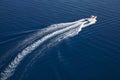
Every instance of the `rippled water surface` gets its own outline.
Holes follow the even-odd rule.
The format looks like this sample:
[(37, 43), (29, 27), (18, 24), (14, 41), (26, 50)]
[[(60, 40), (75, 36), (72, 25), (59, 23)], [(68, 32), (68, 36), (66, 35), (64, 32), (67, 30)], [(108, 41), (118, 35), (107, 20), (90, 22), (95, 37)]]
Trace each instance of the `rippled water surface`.
[[(29, 54), (23, 58), (15, 69), (14, 74), (6, 79), (11, 80), (120, 80), (120, 9), (119, 0), (12, 0), (1, 0), (0, 3), (0, 73), (4, 72), (6, 68), (18, 55), (20, 53), (27, 47), (36, 42), (44, 36), (51, 33), (50, 32), (46, 33), (41, 33), (40, 35), (41, 30), (53, 24), (63, 23), (67, 22), (71, 22), (94, 15), (98, 16), (96, 24), (90, 26), (81, 30), (79, 34), (76, 35), (63, 40), (58, 43), (54, 42), (59, 37), (55, 36), (47, 40), (40, 46), (39, 46)], [(48, 47), (49, 42), (52, 44)], [(67, 32), (63, 34), (67, 34), (69, 35)], [(62, 33), (59, 35), (63, 36)], [(3, 77), (2, 74), (0, 77)], [(75, 29), (72, 31), (76, 31)]]

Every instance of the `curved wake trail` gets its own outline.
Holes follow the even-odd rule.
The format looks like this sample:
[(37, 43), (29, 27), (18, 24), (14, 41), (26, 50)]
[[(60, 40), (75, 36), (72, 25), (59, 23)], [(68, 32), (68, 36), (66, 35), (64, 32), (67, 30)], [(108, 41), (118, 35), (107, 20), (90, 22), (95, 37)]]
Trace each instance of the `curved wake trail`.
[[(5, 69), (1, 74), (1, 78), (0, 79), (2, 80), (6, 80), (14, 74), (14, 72), (19, 64), (25, 57), (39, 46), (49, 39), (53, 38), (51, 37), (56, 37), (52, 39), (50, 43), (49, 43), (45, 46), (43, 46), (43, 47), (40, 52), (41, 52), (45, 49), (55, 45), (56, 44), (62, 40), (66, 38), (71, 37), (77, 34), (81, 31), (82, 27), (80, 27), (84, 25), (80, 25), (83, 23), (84, 19), (82, 19), (74, 22), (64, 23), (56, 24), (44, 29), (40, 30), (42, 32), (38, 33), (40, 32), (36, 33), (39, 34), (40, 37), (43, 33), (43, 35), (45, 34), (45, 36), (33, 43), (27, 47), (25, 48), (19, 53), (18, 54), (14, 59)], [(37, 36), (30, 38), (29, 39), (24, 42), (26, 42), (31, 39), (37, 38), (38, 34)], [(40, 53), (34, 56), (37, 56), (38, 55), (39, 57)], [(47, 36), (45, 33), (48, 33)], [(34, 57), (33, 60), (35, 59)], [(54, 32), (51, 32), (52, 31)]]

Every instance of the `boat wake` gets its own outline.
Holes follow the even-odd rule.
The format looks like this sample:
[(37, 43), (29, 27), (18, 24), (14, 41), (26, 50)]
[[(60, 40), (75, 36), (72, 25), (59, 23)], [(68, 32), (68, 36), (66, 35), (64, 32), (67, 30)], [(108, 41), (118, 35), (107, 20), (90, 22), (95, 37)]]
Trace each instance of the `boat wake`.
[[(57, 44), (61, 41), (67, 38), (72, 37), (78, 34), (81, 30), (83, 28), (93, 24), (97, 21), (96, 20), (92, 22), (90, 22), (86, 21), (86, 17), (85, 19), (82, 19), (74, 22), (62, 23), (58, 24), (54, 24), (46, 28), (40, 30), (35, 33), (26, 39), (20, 44), (18, 45), (23, 45), (29, 43), (29, 45), (25, 45), (27, 46), (19, 53), (18, 54), (8, 65), (1, 73), (0, 76), (1, 77), (0, 80), (6, 80), (11, 77), (14, 73), (17, 67), (24, 58), (33, 51), (40, 46), (41, 46), (40, 52), (35, 55), (31, 60), (33, 63), (37, 57), (41, 57), (40, 56), (44, 51), (46, 49), (56, 45)], [(47, 41), (50, 40), (47, 45), (42, 45)]]

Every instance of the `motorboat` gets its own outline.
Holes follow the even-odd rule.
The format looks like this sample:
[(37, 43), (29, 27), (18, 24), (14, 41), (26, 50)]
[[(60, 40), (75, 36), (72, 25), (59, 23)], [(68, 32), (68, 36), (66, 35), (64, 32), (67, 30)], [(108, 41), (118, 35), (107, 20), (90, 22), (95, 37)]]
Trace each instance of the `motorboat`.
[(90, 18), (86, 18), (81, 20), (79, 20), (81, 24), (79, 30), (78, 28), (79, 32), (81, 29), (91, 25), (96, 23), (97, 19), (96, 21), (97, 16), (93, 16), (93, 14)]
[(97, 20), (96, 21), (97, 16), (93, 16), (93, 14), (90, 18), (86, 18), (83, 22), (82, 24), (82, 28), (86, 27), (95, 23)]

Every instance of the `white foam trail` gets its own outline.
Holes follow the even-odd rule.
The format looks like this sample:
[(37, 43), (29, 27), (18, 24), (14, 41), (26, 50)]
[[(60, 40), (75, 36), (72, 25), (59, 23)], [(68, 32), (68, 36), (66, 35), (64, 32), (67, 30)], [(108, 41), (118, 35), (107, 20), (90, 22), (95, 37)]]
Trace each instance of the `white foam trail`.
[(5, 68), (5, 69), (1, 74), (1, 80), (5, 80), (9, 78), (11, 76), (12, 76), (16, 68), (21, 61), (22, 59), (23, 61), (23, 59), (26, 55), (30, 53), (34, 50), (41, 44), (48, 39), (52, 37), (62, 33), (68, 30), (80, 25), (82, 23), (79, 22), (74, 25), (67, 27), (63, 29), (59, 30), (47, 35), (41, 39), (27, 47), (20, 53), (19, 52), (16, 58), (15, 56), (15, 59), (9, 64), (7, 68)]
[[(32, 61), (28, 61), (30, 62), (26, 65), (26, 67), (19, 80), (23, 80), (22, 79), (28, 69), (29, 66), (30, 68), (30, 65), (34, 64), (35, 61), (36, 63), (36, 59), (42, 57), (40, 56), (44, 56), (45, 55), (41, 53), (45, 53), (43, 52), (47, 50), (46, 49), (50, 48), (56, 45), (61, 41), (67, 38), (72, 37), (78, 34), (82, 29), (83, 28), (88, 26), (90, 25), (83, 25), (84, 21), (82, 24), (74, 29), (69, 30), (65, 32), (64, 33), (59, 35), (59, 36), (56, 37), (51, 40), (50, 41), (47, 45), (44, 45), (42, 49), (41, 48), (39, 52), (37, 52), (37, 54), (30, 60)], [(93, 24), (93, 23), (92, 22), (92, 24)]]

